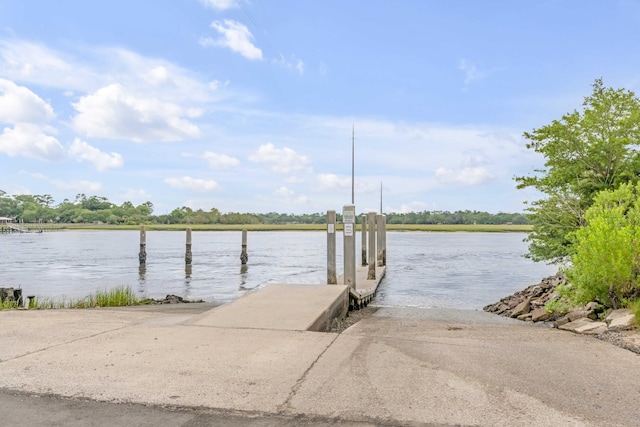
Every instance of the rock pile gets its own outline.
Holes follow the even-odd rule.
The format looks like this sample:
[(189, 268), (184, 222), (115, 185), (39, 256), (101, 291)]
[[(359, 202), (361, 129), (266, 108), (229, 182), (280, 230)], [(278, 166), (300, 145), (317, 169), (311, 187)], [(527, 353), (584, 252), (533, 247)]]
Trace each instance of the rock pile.
[(202, 303), (206, 301), (202, 300), (188, 300), (176, 295), (169, 294), (163, 299), (156, 299), (148, 298), (141, 301), (142, 304), (167, 304), (188, 303)]
[(18, 289), (10, 287), (8, 288), (0, 287), (0, 302), (15, 302), (22, 307), (23, 303), (22, 289)]
[(544, 321), (552, 321), (560, 317), (562, 314), (554, 313), (546, 313), (545, 304), (550, 300), (555, 297), (555, 286), (566, 283), (566, 276), (559, 274), (542, 279), (538, 284), (530, 286), (523, 290), (501, 299), (499, 302), (484, 307), (483, 310), (489, 312), (506, 317), (518, 318), (520, 320), (526, 320), (535, 322)]
[(598, 335), (606, 331), (625, 330), (633, 328), (634, 315), (627, 309), (605, 311), (605, 307), (596, 302), (591, 302), (584, 306), (575, 308), (567, 313), (555, 312), (548, 312), (544, 306), (547, 302), (557, 297), (555, 287), (561, 284), (565, 284), (567, 280), (565, 276), (560, 274), (542, 279), (539, 283), (504, 298), (497, 303), (486, 306), (482, 310), (506, 317), (516, 318), (523, 321), (540, 322), (553, 322), (553, 326), (557, 328), (583, 334)]

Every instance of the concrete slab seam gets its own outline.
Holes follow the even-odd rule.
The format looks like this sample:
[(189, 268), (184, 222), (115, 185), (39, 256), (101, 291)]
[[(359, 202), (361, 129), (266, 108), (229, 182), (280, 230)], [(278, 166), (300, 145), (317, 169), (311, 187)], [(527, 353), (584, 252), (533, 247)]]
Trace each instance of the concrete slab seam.
[(118, 328), (105, 331), (81, 337), (68, 341), (61, 343), (54, 344), (40, 349), (28, 352), (8, 359), (2, 360), (0, 358), (0, 364), (3, 363), (19, 359), (28, 356), (49, 350), (54, 348), (63, 346), (71, 344), (79, 341), (88, 339), (93, 338), (98, 336), (115, 332), (131, 327), (131, 325), (126, 325)]

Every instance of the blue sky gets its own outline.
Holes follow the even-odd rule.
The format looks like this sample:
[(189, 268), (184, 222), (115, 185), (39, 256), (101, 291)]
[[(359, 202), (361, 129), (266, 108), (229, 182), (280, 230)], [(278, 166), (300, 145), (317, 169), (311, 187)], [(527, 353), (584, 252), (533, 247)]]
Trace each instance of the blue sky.
[(57, 203), (81, 193), (106, 197), (115, 204), (152, 202), (158, 215), (182, 206), (223, 211), (309, 213), (341, 208), (351, 200), (351, 127), (355, 127), (355, 200), (358, 211), (378, 210), (382, 182), (384, 211), (460, 210), (523, 212), (523, 201), (539, 198), (534, 192), (516, 190), (513, 179), (542, 166), (544, 159), (526, 150), (522, 133), (544, 125), (579, 107), (595, 79), (603, 77), (605, 85), (640, 90), (640, 1), (542, 1), (220, 0), (0, 1), (0, 188), (10, 194), (51, 194)]

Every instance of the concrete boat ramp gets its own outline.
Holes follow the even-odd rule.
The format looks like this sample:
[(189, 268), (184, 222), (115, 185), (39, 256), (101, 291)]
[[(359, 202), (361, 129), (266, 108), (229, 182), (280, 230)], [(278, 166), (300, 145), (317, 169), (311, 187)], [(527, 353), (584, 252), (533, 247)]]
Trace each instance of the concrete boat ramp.
[[(264, 310), (254, 298), (246, 297), (237, 301), (235, 315), (230, 305), (211, 309), (209, 304), (188, 304), (111, 309), (63, 310), (9, 310), (0, 312), (0, 424), (33, 426), (226, 425), (351, 425), (502, 426), (525, 425), (556, 426), (635, 426), (639, 417), (640, 358), (635, 354), (592, 338), (527, 324), (481, 312), (437, 309), (383, 308), (339, 334), (303, 330), (316, 322), (309, 317), (297, 324), (269, 323)], [(288, 285), (264, 293), (278, 300), (281, 291), (292, 296)], [(235, 325), (221, 323), (222, 312), (236, 318)], [(241, 307), (264, 313), (250, 318)]]
[[(358, 304), (353, 300), (368, 301), (374, 296), (387, 268), (385, 267), (376, 267), (376, 279), (367, 280), (367, 271), (365, 267), (357, 269), (357, 286), (355, 291), (344, 285), (273, 284), (258, 290), (230, 303), (205, 313), (197, 320), (192, 323), (199, 326), (299, 331), (327, 331), (338, 321), (347, 315), (349, 304)], [(343, 283), (342, 278), (338, 278), (338, 283)]]

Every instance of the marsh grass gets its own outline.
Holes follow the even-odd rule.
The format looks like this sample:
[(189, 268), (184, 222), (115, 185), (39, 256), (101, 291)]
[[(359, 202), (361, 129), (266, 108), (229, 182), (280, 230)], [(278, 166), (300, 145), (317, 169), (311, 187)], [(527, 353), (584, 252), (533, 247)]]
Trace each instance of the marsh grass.
[(16, 301), (9, 301), (8, 300), (0, 302), (0, 310), (14, 309), (18, 308), (18, 302)]
[[(79, 299), (69, 298), (65, 296), (54, 298), (45, 297), (45, 298), (36, 297), (31, 300), (29, 307), (31, 309), (75, 309), (101, 307), (116, 307), (140, 305), (142, 301), (138, 299), (133, 289), (129, 286), (120, 286), (110, 289), (98, 290), (94, 293), (89, 294), (87, 297)], [(17, 302), (12, 301), (0, 302), (0, 310), (18, 308)]]

